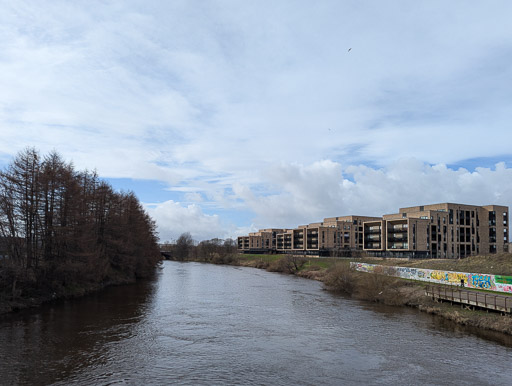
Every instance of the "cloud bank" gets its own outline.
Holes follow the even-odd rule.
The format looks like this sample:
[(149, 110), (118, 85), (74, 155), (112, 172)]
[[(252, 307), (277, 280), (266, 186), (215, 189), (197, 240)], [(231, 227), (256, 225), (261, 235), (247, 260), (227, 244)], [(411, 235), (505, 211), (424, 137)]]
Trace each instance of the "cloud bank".
[[(243, 2), (231, 0), (193, 1), (132, 1), (44, 2), (19, 0), (0, 2), (0, 164), (5, 164), (17, 151), (33, 145), (45, 153), (54, 148), (79, 169), (96, 169), (101, 177), (159, 181), (165, 185), (153, 212), (163, 235), (170, 237), (190, 226), (198, 239), (216, 234), (235, 234), (239, 231), (275, 225), (293, 226), (336, 214), (393, 212), (399, 207), (420, 202), (463, 201), (470, 203), (505, 203), (510, 192), (508, 168), (512, 166), (510, 118), (512, 71), (512, 31), (509, 21), (512, 3), (506, 0), (469, 6), (463, 1), (321, 1), (271, 1)], [(486, 160), (475, 167), (466, 165), (469, 159)], [(445, 165), (462, 165), (466, 170)]]
[(232, 222), (222, 222), (220, 216), (206, 214), (195, 204), (186, 205), (171, 201), (149, 207), (149, 211), (158, 223), (162, 239), (175, 240), (182, 232), (191, 231), (197, 240), (219, 237), (235, 237), (261, 228), (276, 227), (290, 228), (322, 220), (326, 217), (349, 215), (381, 216), (385, 214), (396, 213), (400, 207), (447, 202), (454, 202), (478, 205), (494, 204), (512, 206), (512, 168), (507, 168), (504, 163), (497, 163), (494, 168), (477, 168), (473, 173), (463, 168), (453, 169), (443, 164), (430, 165), (412, 158), (399, 160), (384, 168), (374, 168), (362, 165), (342, 167), (339, 163), (326, 160), (307, 165), (293, 164), (282, 164), (268, 171), (267, 178), (261, 181), (265, 189), (237, 183), (233, 185), (233, 195), (225, 198), (226, 204), (248, 209), (255, 215), (248, 226), (238, 226)]
[(297, 225), (320, 221), (325, 217), (348, 215), (363, 215), (380, 216), (384, 214), (396, 213), (400, 207), (446, 202), (456, 202), (479, 205), (497, 204), (510, 206), (512, 202), (512, 168), (507, 168), (503, 163), (499, 163), (493, 168), (477, 168), (474, 173), (462, 168), (455, 170), (447, 167), (443, 164), (430, 165), (414, 159), (402, 159), (384, 168), (374, 168), (366, 166), (350, 166), (343, 168), (340, 164), (330, 161), (317, 162), (310, 165), (279, 165), (273, 172), (268, 182), (270, 188), (279, 193), (263, 195), (255, 194), (250, 187), (239, 184), (235, 188), (236, 195), (257, 214), (256, 227), (270, 226), (293, 227)]

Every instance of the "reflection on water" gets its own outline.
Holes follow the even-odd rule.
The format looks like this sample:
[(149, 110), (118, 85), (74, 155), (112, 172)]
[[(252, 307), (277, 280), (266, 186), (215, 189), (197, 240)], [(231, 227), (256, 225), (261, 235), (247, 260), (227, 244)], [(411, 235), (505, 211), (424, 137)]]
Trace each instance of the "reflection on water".
[(500, 334), (491, 334), (484, 340), (471, 331), (434, 317), (411, 310), (362, 303), (324, 292), (318, 282), (251, 269), (191, 263), (166, 262), (162, 271), (155, 280), (134, 285), (111, 288), (92, 297), (50, 305), (37, 310), (0, 318), (0, 384), (109, 384), (116, 383), (139, 384), (278, 384), (282, 385), (317, 384), (511, 384), (510, 363), (512, 356), (511, 340)]
[(65, 379), (80, 370), (103, 363), (107, 363), (108, 358), (104, 354), (108, 346), (114, 342), (123, 340), (134, 335), (138, 324), (147, 313), (147, 309), (154, 291), (155, 283), (146, 282), (133, 285), (110, 288), (97, 294), (82, 299), (58, 302), (35, 310), (29, 310), (0, 318), (0, 332), (1, 354), (0, 373), (7, 384), (49, 384), (57, 379)]

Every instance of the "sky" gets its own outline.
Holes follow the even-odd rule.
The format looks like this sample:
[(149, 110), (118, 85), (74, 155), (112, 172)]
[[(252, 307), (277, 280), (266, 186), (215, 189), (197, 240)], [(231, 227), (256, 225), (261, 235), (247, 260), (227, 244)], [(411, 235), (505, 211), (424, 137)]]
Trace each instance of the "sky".
[(512, 30), (510, 1), (481, 1), (279, 0), (59, 1), (0, 0), (0, 167), (4, 168), (21, 149), (34, 146), (43, 154), (55, 150), (79, 169), (95, 170), (116, 189), (134, 192), (157, 223), (160, 241), (174, 241), (184, 232), (190, 232), (195, 240), (235, 237), (261, 228), (289, 227), (320, 221), (326, 216), (394, 214), (401, 207), (452, 201), (477, 205), (495, 204), (512, 206)]

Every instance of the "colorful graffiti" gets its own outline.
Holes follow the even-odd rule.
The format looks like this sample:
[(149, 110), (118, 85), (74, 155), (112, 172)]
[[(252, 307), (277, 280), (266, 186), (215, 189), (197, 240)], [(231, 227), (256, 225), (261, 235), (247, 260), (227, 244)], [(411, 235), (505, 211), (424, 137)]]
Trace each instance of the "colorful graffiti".
[(512, 293), (512, 286), (508, 285), (507, 286), (503, 286), (502, 288), (503, 292), (508, 292)]
[(508, 284), (512, 285), (512, 276), (509, 276), (495, 275), (495, 282), (498, 283), (504, 284)]
[(490, 290), (495, 288), (494, 279), (493, 281), (490, 275), (471, 274), (471, 287), (482, 289), (486, 289)]
[(358, 271), (371, 273), (375, 273), (407, 279), (424, 281), (452, 285), (460, 285), (464, 280), (464, 285), (469, 288), (473, 288), (503, 292), (512, 293), (512, 276), (493, 275), (476, 273), (471, 273), (415, 268), (391, 266), (386, 266), (363, 263), (351, 263), (351, 267)]

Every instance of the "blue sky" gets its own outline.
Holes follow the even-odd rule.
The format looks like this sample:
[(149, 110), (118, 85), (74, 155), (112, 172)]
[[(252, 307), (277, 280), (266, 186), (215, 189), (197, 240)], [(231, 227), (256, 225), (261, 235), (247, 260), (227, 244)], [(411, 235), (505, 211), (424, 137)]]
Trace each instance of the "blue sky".
[(290, 227), (317, 221), (324, 217), (351, 214), (379, 215), (397, 211), (399, 207), (448, 201), (481, 204), (512, 204), (512, 133), (510, 129), (512, 98), (512, 28), (509, 21), (512, 5), (509, 1), (474, 2), (458, 1), (225, 1), (0, 1), (0, 165), (4, 165), (25, 146), (34, 146), (44, 153), (54, 149), (81, 169), (95, 169), (117, 189), (133, 190), (157, 222), (162, 241), (176, 239), (182, 232), (190, 231), (196, 240), (232, 237), (265, 227)]

